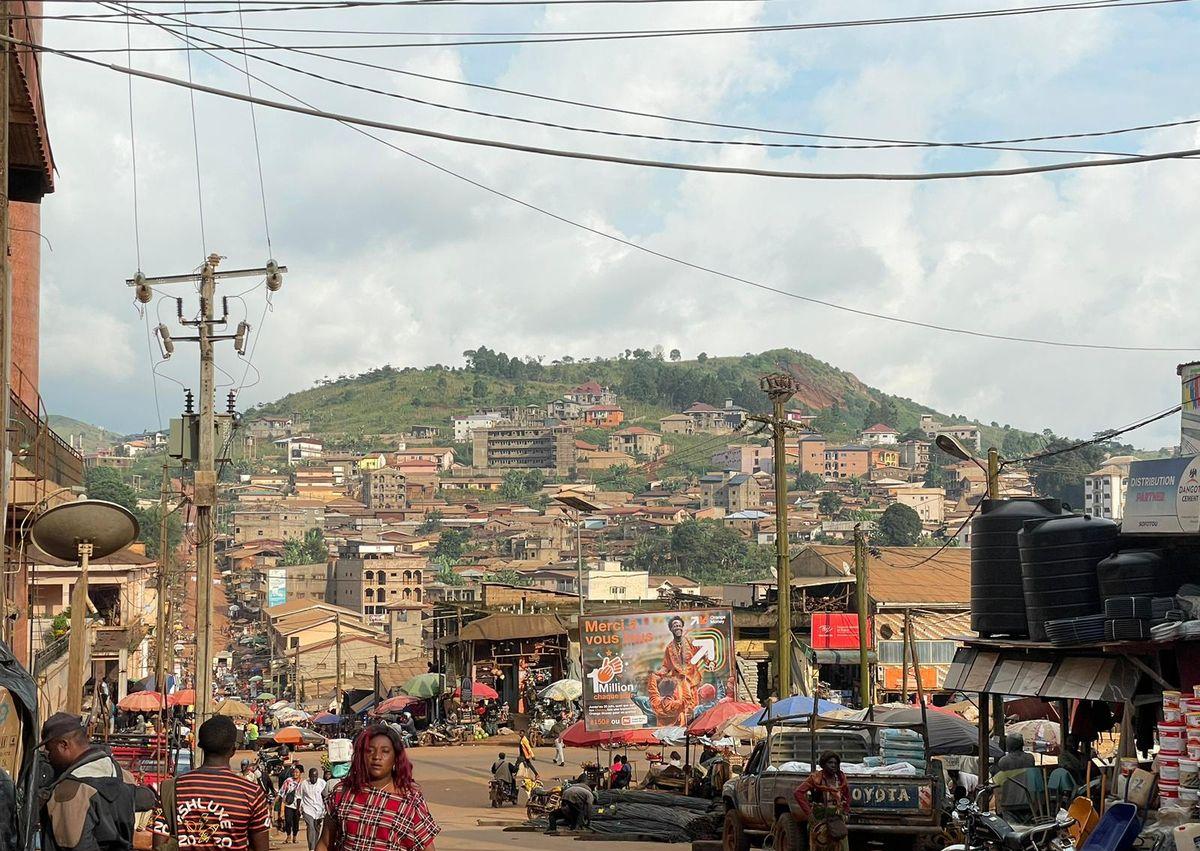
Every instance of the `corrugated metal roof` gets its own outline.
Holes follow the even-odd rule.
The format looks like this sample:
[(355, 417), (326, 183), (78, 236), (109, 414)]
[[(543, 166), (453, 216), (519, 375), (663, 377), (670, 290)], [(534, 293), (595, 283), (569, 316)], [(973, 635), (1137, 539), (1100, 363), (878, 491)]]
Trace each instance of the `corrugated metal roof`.
[[(876, 602), (898, 606), (906, 604), (926, 604), (970, 606), (970, 551), (966, 548), (951, 547), (941, 550), (931, 547), (883, 547), (868, 555), (868, 587), (870, 595)], [(812, 560), (822, 563), (824, 572), (833, 576), (850, 576), (853, 572), (853, 545), (839, 546), (810, 544), (802, 548), (792, 560), (793, 576), (813, 576)]]

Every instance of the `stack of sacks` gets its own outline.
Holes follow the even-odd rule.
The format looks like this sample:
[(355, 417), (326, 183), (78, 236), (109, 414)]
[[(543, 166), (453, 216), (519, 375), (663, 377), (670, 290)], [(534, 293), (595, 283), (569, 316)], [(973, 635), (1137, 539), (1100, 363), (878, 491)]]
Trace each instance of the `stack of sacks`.
[(913, 729), (885, 728), (880, 733), (880, 752), (884, 766), (907, 763), (923, 773), (926, 769), (924, 742), (920, 734)]

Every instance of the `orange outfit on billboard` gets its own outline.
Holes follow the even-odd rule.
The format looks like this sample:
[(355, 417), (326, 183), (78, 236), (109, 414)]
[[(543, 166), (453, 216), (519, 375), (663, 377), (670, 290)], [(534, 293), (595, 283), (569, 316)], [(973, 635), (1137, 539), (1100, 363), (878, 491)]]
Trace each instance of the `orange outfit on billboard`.
[(698, 701), (696, 691), (703, 680), (703, 671), (690, 660), (697, 654), (697, 647), (682, 636), (677, 640), (673, 638), (664, 649), (663, 663), (660, 669), (650, 674), (647, 683), (649, 701), (661, 726), (686, 726)]

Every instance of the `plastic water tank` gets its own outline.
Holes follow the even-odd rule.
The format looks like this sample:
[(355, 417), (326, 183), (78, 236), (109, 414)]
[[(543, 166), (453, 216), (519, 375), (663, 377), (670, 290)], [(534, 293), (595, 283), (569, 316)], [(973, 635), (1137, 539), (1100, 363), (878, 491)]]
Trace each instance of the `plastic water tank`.
[(1096, 569), (1101, 600), (1121, 596), (1157, 596), (1163, 581), (1164, 560), (1162, 551), (1147, 549), (1128, 549), (1117, 553), (1101, 561)]
[(1026, 612), (1030, 639), (1044, 642), (1047, 638), (1044, 626), (1045, 621), (1096, 614), (1102, 610), (1097, 571), (1098, 563), (1114, 553), (1120, 526), (1111, 520), (1083, 515), (1065, 515), (1053, 519), (1027, 521), (1018, 536)]
[(1020, 556), (1017, 537), (1026, 521), (1051, 518), (1062, 514), (1062, 503), (1057, 499), (1020, 498), (999, 500), (984, 499), (980, 513), (971, 523), (971, 629), (983, 636), (1002, 635), (1021, 638), (1028, 635)]

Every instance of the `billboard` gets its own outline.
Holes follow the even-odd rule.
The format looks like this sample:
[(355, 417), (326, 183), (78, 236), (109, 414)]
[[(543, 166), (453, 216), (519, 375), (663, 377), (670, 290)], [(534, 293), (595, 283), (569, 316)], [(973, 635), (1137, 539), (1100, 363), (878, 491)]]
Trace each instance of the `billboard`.
[[(827, 649), (840, 649), (855, 650), (859, 649), (858, 614), (815, 612), (811, 616), (811, 646), (814, 650)], [(871, 619), (867, 618), (867, 634), (868, 648), (870, 648), (873, 634)]]
[(1192, 534), (1200, 532), (1200, 456), (1187, 457), (1135, 462), (1131, 464), (1126, 488), (1124, 512), (1121, 528), (1123, 533), (1163, 533)]
[(267, 607), (273, 607), (285, 603), (287, 598), (286, 589), (286, 570), (282, 568), (270, 568), (267, 572)]
[(736, 679), (731, 609), (706, 609), (699, 610), (623, 613), (583, 617), (581, 635), (583, 663), (583, 698), (585, 727), (589, 732), (626, 730), (636, 728), (684, 725), (727, 695), (734, 695)]
[(1188, 456), (1200, 453), (1200, 361), (1180, 365), (1177, 370), (1181, 380), (1181, 440), (1180, 449), (1181, 455)]

